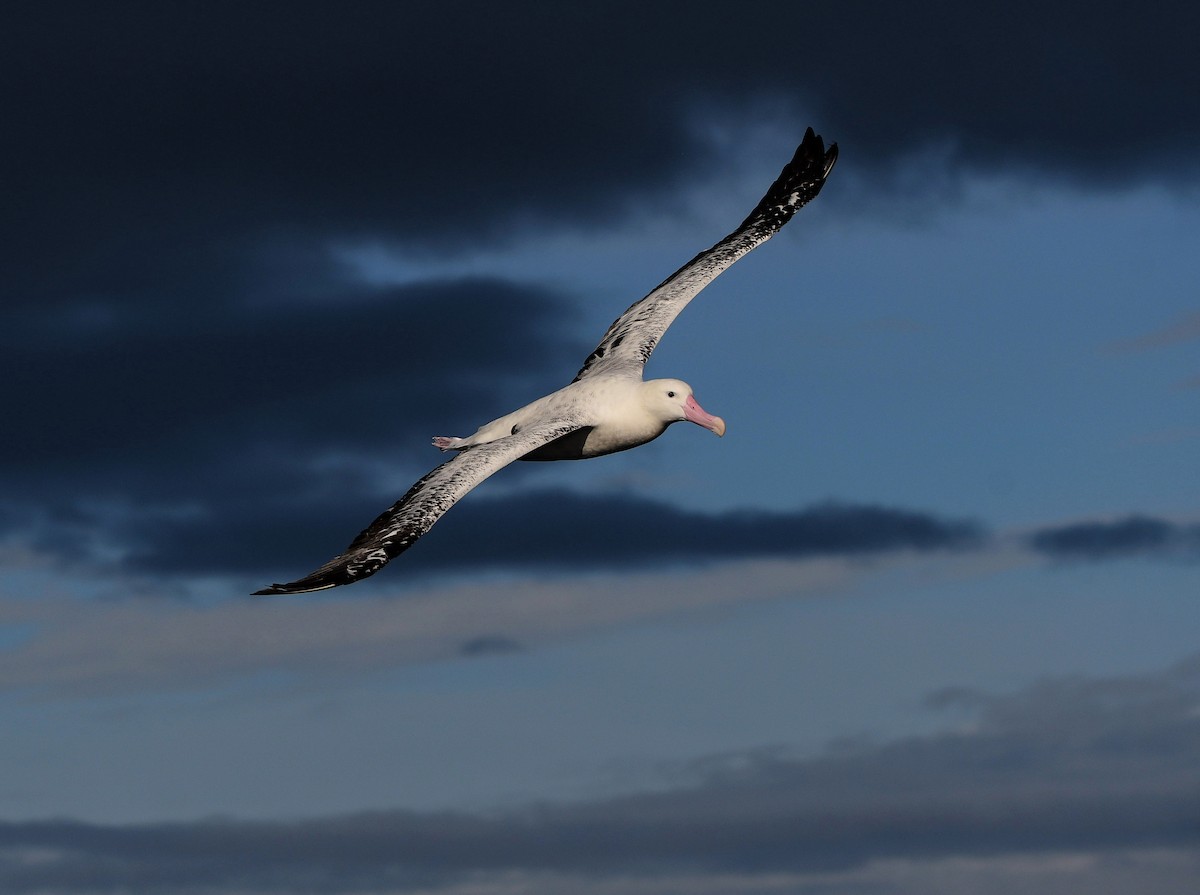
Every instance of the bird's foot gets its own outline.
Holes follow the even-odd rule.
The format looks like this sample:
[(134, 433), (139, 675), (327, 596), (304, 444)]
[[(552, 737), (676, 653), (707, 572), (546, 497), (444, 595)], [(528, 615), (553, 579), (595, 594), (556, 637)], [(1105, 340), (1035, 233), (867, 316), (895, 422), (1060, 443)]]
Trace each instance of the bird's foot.
[(437, 436), (432, 439), (432, 444), (444, 452), (457, 448), (465, 440), (458, 437)]

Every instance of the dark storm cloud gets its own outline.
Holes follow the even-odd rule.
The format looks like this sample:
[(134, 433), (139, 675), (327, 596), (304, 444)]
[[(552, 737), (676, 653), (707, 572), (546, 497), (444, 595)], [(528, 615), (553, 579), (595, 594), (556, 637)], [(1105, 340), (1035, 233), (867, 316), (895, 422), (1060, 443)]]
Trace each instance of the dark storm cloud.
[(1083, 15), (1075, 2), (917, 5), (756, 3), (731, 13), (725, 4), (671, 3), (545, 4), (461, 2), (448, 7), (387, 3), (214, 4), (49, 4), (8, 6), (0, 32), (6, 184), (4, 255), (13, 267), (19, 299), (40, 301), (84, 287), (93, 268), (123, 270), (132, 245), (175, 253), (180, 246), (273, 229), (340, 235), (389, 233), (418, 241), (462, 243), (526, 217), (577, 224), (611, 217), (643, 193), (675, 189), (682, 179), (721, 160), (695, 123), (702, 108), (741, 113), (761, 100), (796, 116), (797, 135), (812, 119), (859, 166), (883, 170), (931, 142), (951, 145), (950, 165), (1028, 170), (1125, 183), (1195, 175), (1194, 145), (1200, 134), (1200, 73), (1191, 62), (1200, 13), (1191, 3), (1095, 3)]
[(793, 511), (741, 511), (702, 513), (631, 495), (584, 496), (561, 491), (526, 494), (503, 500), (482, 501), (460, 519), (450, 537), (430, 542), (427, 552), (431, 563), (460, 565), (464, 560), (463, 542), (480, 546), (480, 551), (464, 561), (485, 564), (525, 563), (563, 567), (615, 567), (769, 556), (791, 557), (865, 554), (903, 549), (928, 550), (977, 546), (983, 537), (975, 523), (895, 508), (827, 503)]
[[(0, 445), (0, 460), (96, 464), (117, 455), (144, 462), (170, 445), (180, 450), (284, 430), (290, 438), (345, 445), (355, 437), (376, 438), (426, 430), (434, 409), (453, 414), (478, 411), (498, 396), (488, 380), (533, 377), (570, 365), (584, 351), (557, 345), (565, 309), (540, 290), (494, 280), (467, 280), (375, 289), (347, 284), (329, 287), (335, 297), (320, 303), (231, 308), (212, 317), (186, 305), (160, 309), (153, 319), (85, 322), (73, 327), (59, 322), (39, 340), (17, 326), (0, 336), (5, 403), (12, 420), (31, 421)], [(446, 345), (454, 344), (454, 363), (447, 363)]]
[(131, 300), (130, 284), (155, 283), (158, 303), (207, 285), (209, 309), (219, 311), (223, 271), (213, 252), (252, 252), (257, 239), (389, 237), (430, 245), (471, 245), (516, 223), (578, 226), (614, 218), (650, 193), (674, 193), (682, 182), (727, 160), (704, 135), (703, 115), (744, 115), (759, 102), (774, 103), (776, 120), (794, 115), (797, 136), (810, 120), (841, 144), (857, 170), (883, 173), (931, 143), (949, 148), (947, 165), (1027, 170), (1125, 183), (1194, 175), (1194, 145), (1200, 134), (1200, 73), (1190, 60), (1200, 14), (1194, 4), (1093, 4), (1083, 16), (1075, 3), (854, 5), (753, 4), (731, 17), (723, 4), (562, 4), (550, 14), (541, 3), (456, 3), (452, 8), (384, 2), (201, 5), (51, 3), (8, 5), (0, 16), (0, 114), (6, 187), (0, 222), (0, 284), (8, 307), (67, 306), (102, 316)]
[[(62, 552), (110, 528), (98, 507), (134, 503), (151, 518), (231, 531), (253, 516), (251, 496), (284, 512), (324, 506), (309, 474), (334, 451), (348, 458), (323, 487), (365, 495), (368, 464), (410, 437), (447, 425), (445, 407), (476, 421), (514, 385), (505, 369), (526, 377), (569, 368), (589, 346), (555, 338), (563, 307), (545, 292), (503, 282), (431, 283), (379, 291), (338, 275), (326, 252), (337, 241), (384, 240), (423, 252), (452, 251), (519, 230), (603, 225), (717, 171), (730, 159), (706, 129), (712, 121), (759, 119), (755, 109), (800, 133), (809, 122), (841, 145), (856, 171), (883, 177), (932, 141), (952, 169), (1012, 169), (1100, 182), (1178, 181), (1194, 174), (1200, 98), (1192, 41), (1200, 14), (1194, 4), (1094, 4), (1084, 16), (1073, 3), (974, 5), (751, 4), (730, 15), (728, 5), (657, 3), (560, 4), (214, 3), (11, 3), (0, 14), (0, 157), (6, 181), (0, 211), (0, 297), (8, 314), (0, 340), (0, 399), (6, 422), (1, 515)], [(719, 538), (699, 522), (698, 539), (719, 550), (740, 550), (736, 523)], [(180, 564), (167, 534), (152, 540), (145, 562)], [(455, 365), (438, 353), (450, 327), (466, 316), (473, 326), (455, 329)], [(363, 522), (334, 504), (328, 518), (356, 530)], [(397, 394), (404, 395), (404, 416), (386, 412)]]
[(1132, 515), (1115, 521), (1091, 521), (1044, 528), (1033, 533), (1028, 540), (1032, 548), (1046, 555), (1062, 560), (1098, 560), (1127, 557), (1168, 557), (1200, 558), (1200, 525), (1178, 523), (1146, 516)]
[(291, 822), (207, 821), (115, 827), (60, 821), (0, 824), (0, 882), (6, 892), (307, 892), (414, 891), (469, 880), (476, 884), (524, 879), (528, 892), (561, 891), (562, 878), (539, 881), (538, 874), (560, 874), (587, 883), (618, 879), (648, 881), (675, 873), (760, 875), (821, 871), (825, 885), (875, 859), (997, 858), (1066, 852), (1093, 855), (1124, 849), (1194, 849), (1200, 836), (1200, 772), (1194, 759), (1200, 748), (1200, 663), (1193, 661), (1162, 673), (1121, 679), (1072, 679), (1043, 682), (1015, 695), (997, 696), (962, 690), (936, 694), (937, 703), (969, 706), (978, 716), (973, 730), (837, 749), (817, 758), (797, 759), (766, 751), (708, 759), (683, 770), (689, 785), (598, 802), (510, 809), (493, 814), (384, 812)]
[[(557, 381), (586, 354), (586, 346), (561, 334), (570, 315), (564, 301), (541, 289), (495, 279), (432, 281), (377, 288), (339, 276), (333, 265), (309, 263), (301, 279), (264, 276), (261, 263), (224, 266), (223, 291), (206, 304), (187, 295), (135, 296), (130, 305), (98, 303), (94, 315), (54, 312), (17, 319), (0, 334), (0, 394), (8, 423), (0, 447), (0, 531), (12, 532), (57, 555), (85, 558), (94, 550), (117, 546), (122, 512), (144, 514), (144, 520), (196, 514), (221, 529), (270, 507), (276, 512), (370, 490), (372, 464), (396, 466), (395, 446), (424, 442), (434, 430), (487, 416), (490, 409)], [(445, 346), (455, 344), (452, 364)]]
[[(480, 568), (507, 569), (598, 569), (644, 567), (768, 557), (855, 556), (902, 550), (956, 549), (977, 546), (984, 539), (979, 525), (896, 508), (826, 504), (789, 512), (748, 511), (717, 513), (691, 512), (666, 503), (632, 496), (588, 496), (557, 490), (466, 501), (446, 516), (429, 536), (396, 562), (395, 574), (406, 576)], [(125, 543), (134, 549), (129, 561), (138, 571), (278, 574), (316, 566), (337, 552), (370, 520), (373, 510), (356, 495), (349, 500), (341, 488), (300, 505), (287, 501), (285, 510), (261, 504), (256, 508), (241, 500), (204, 515), (142, 514), (124, 533)], [(322, 532), (314, 532), (313, 519), (322, 520)]]

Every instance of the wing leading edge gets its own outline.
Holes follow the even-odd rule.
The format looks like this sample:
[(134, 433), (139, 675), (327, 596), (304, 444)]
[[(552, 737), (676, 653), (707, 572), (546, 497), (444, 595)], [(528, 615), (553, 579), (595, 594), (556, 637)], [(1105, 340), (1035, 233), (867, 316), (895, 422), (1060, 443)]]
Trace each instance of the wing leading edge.
[(832, 144), (826, 151), (822, 138), (809, 127), (795, 154), (755, 208), (736, 230), (709, 249), (700, 253), (647, 295), (627, 309), (610, 327), (595, 350), (589, 356), (573, 381), (601, 372), (626, 372), (637, 376), (665, 331), (686, 305), (715, 278), (740, 258), (778, 232), (795, 213), (819, 193), (838, 156), (837, 143)]

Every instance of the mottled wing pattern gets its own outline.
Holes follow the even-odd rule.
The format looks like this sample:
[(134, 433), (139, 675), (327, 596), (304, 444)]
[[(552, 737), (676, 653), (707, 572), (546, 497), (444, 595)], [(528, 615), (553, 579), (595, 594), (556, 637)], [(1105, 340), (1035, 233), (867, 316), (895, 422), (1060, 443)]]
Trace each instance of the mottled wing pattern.
[(495, 472), (537, 447), (580, 428), (578, 424), (560, 420), (551, 424), (531, 425), (508, 437), (466, 449), (416, 482), (402, 498), (379, 516), (353, 540), (345, 552), (303, 578), (287, 584), (276, 584), (254, 593), (258, 595), (304, 593), (356, 582), (372, 575), (388, 562), (406, 550), (423, 535), (464, 495)]
[(833, 144), (826, 150), (822, 139), (809, 128), (795, 154), (757, 206), (735, 231), (711, 248), (699, 254), (645, 297), (634, 304), (613, 323), (576, 376), (575, 381), (600, 372), (611, 373), (624, 370), (638, 376), (660, 338), (682, 309), (709, 283), (741, 257), (770, 238), (784, 226), (796, 212), (819, 193), (837, 158), (837, 145)]

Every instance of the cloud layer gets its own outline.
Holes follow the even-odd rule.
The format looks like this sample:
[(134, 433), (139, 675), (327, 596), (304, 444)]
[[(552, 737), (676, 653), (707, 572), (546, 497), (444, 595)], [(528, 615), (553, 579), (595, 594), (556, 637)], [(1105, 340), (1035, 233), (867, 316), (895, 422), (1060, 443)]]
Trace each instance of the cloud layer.
[[(914, 862), (935, 873), (940, 862), (973, 858), (984, 875), (1010, 874), (1024, 862), (1054, 880), (1064, 857), (1076, 856), (1075, 884), (1106, 855), (1130, 855), (1143, 863), (1139, 891), (1196, 864), (1199, 777), (1194, 758), (1200, 748), (1200, 664), (1192, 661), (1160, 673), (1131, 678), (1054, 680), (1006, 697), (957, 689), (935, 694), (936, 703), (971, 709), (976, 721), (963, 730), (881, 744), (844, 747), (807, 760), (769, 752), (718, 757), (683, 769), (693, 782), (680, 788), (588, 803), (531, 806), (492, 814), (383, 812), (286, 822), (205, 821), (109, 827), (64, 821), (0, 823), (0, 881), (8, 892), (279, 892), (560, 891), (565, 882), (610, 893), (652, 891), (656, 881), (668, 890), (680, 880), (742, 882), (731, 891), (770, 891), (770, 881), (787, 878), (802, 892), (804, 882), (853, 886), (864, 871), (890, 861)], [(895, 891), (880, 879), (854, 892)]]
[[(883, 507), (825, 504), (789, 512), (742, 511), (711, 513), (687, 511), (662, 502), (626, 495), (584, 495), (554, 489), (465, 502), (438, 524), (437, 532), (401, 560), (406, 576), (476, 568), (572, 570), (625, 569), (770, 557), (779, 558), (868, 555), (903, 550), (957, 549), (978, 546), (984, 537), (981, 528), (971, 521), (944, 519), (926, 513)], [(293, 571), (325, 561), (371, 519), (369, 511), (351, 521), (346, 499), (314, 501), (281, 520), (272, 508), (245, 509), (231, 525), (227, 520), (234, 512), (216, 512), (200, 518), (146, 518), (132, 528), (128, 540), (141, 546), (128, 563), (135, 571), (274, 574), (291, 562)], [(330, 532), (314, 532), (314, 519), (324, 528), (331, 519), (346, 521), (320, 550), (312, 544)]]
[(338, 234), (382, 229), (410, 239), (450, 241), (492, 233), (524, 212), (553, 221), (604, 218), (622, 210), (629, 194), (676, 188), (687, 171), (717, 159), (694, 125), (698, 109), (739, 109), (762, 102), (824, 118), (866, 163), (883, 168), (931, 142), (951, 142), (954, 162), (990, 168), (1027, 167), (1055, 174), (1127, 182), (1195, 175), (1189, 149), (1198, 134), (1197, 73), (1187, 60), (1198, 13), (1189, 3), (1164, 3), (1145, 10), (1104, 2), (1084, 17), (1072, 3), (1005, 3), (970, 8), (935, 1), (893, 12), (858, 3), (802, 9), (786, 3), (758, 4), (731, 18), (720, 4), (673, 3), (570, 7), (548, 17), (538, 3), (460, 3), (453, 12), (368, 2), (345, 9), (309, 2), (291, 4), (286, 18), (221, 2), (188, 12), (132, 3), (112, 11), (77, 2), (8, 11), (0, 72), (17, 88), (6, 95), (2, 113), (17, 138), (6, 145), (17, 171), (56, 177), (20, 177), (9, 199), (16, 241), (3, 243), (14, 260), (33, 248), (42, 260), (52, 244), (71, 257), (136, 235), (156, 242), (185, 235), (252, 232), (280, 224)]
[[(0, 652), (0, 688), (26, 694), (67, 696), (119, 692), (169, 692), (214, 686), (248, 675), (268, 672), (324, 682), (342, 673), (356, 674), (522, 646), (533, 647), (577, 633), (749, 602), (835, 594), (870, 572), (842, 559), (809, 559), (797, 561), (743, 561), (714, 568), (625, 571), (618, 576), (545, 575), (425, 585), (396, 597), (344, 600), (226, 599), (213, 604), (157, 599), (82, 602), (71, 599), (0, 599), (0, 621), (19, 636)], [(122, 593), (134, 589), (122, 580)]]
[(1116, 558), (1143, 557), (1193, 559), (1200, 558), (1200, 524), (1181, 523), (1142, 515), (1132, 515), (1115, 520), (1090, 520), (1043, 528), (1029, 536), (1028, 543), (1036, 551), (1053, 558), (1063, 560), (1092, 561)]

